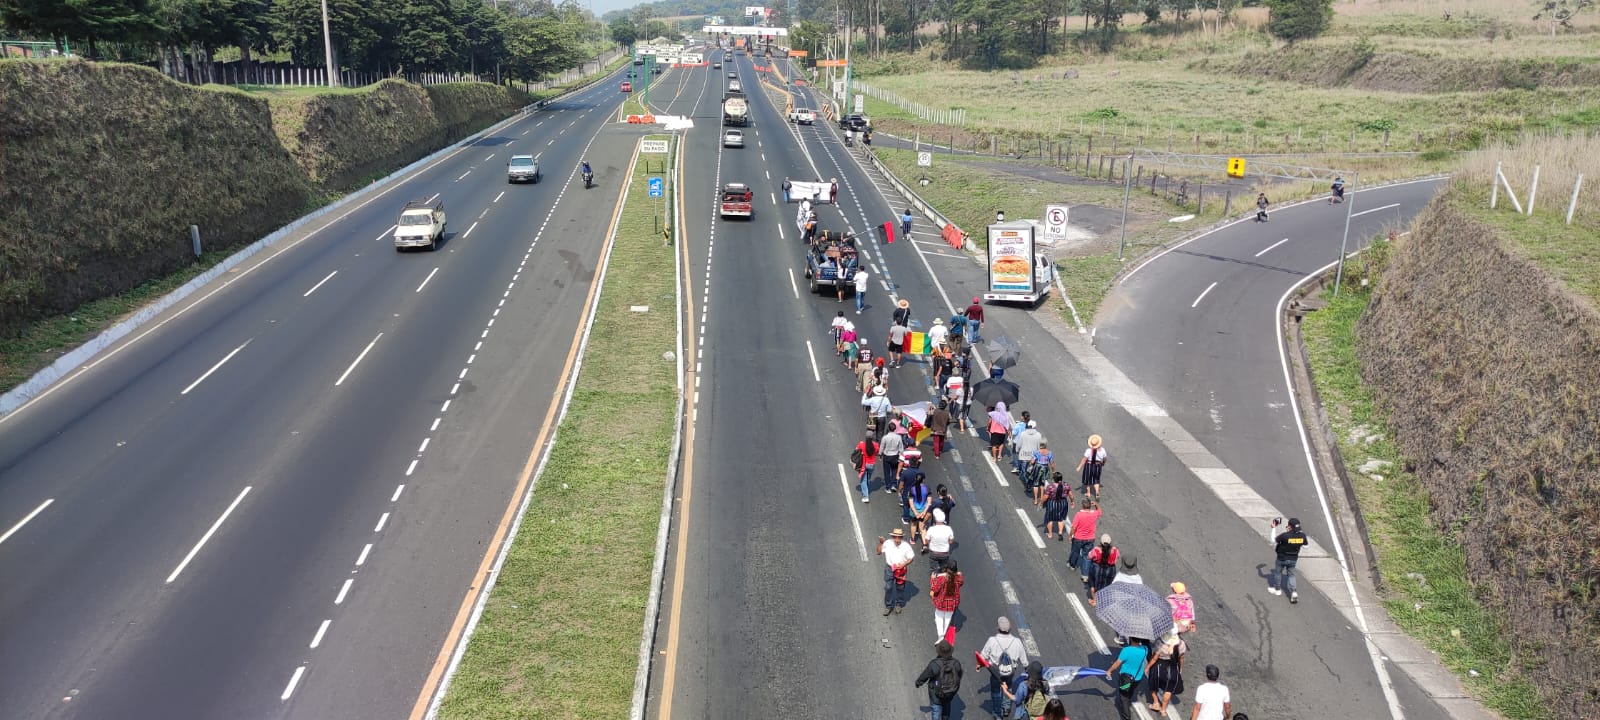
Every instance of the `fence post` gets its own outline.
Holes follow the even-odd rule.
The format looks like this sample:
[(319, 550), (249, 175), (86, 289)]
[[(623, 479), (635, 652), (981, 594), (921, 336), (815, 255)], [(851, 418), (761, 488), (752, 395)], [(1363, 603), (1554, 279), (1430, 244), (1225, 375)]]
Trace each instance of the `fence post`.
[(1227, 217), (1231, 215), (1231, 190), (1228, 190), (1225, 196), (1225, 204), (1223, 216)]
[(1577, 201), (1583, 180), (1584, 175), (1580, 173), (1577, 177), (1573, 191), (1569, 202), (1569, 206), (1565, 220), (1567, 225), (1571, 224)]
[(1204, 186), (1202, 181), (1198, 186), (1197, 193), (1197, 207), (1196, 214), (1203, 214), (1203, 198)]

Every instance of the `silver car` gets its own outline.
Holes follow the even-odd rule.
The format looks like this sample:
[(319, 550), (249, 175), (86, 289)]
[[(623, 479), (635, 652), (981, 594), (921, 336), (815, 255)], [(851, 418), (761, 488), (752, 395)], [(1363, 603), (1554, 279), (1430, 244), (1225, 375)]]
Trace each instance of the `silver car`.
[(742, 148), (744, 145), (744, 136), (741, 130), (734, 129), (729, 129), (724, 132), (723, 139), (723, 147), (733, 147)]
[(533, 155), (514, 155), (508, 160), (507, 171), (507, 179), (509, 183), (528, 182), (538, 183), (541, 175), (537, 161)]

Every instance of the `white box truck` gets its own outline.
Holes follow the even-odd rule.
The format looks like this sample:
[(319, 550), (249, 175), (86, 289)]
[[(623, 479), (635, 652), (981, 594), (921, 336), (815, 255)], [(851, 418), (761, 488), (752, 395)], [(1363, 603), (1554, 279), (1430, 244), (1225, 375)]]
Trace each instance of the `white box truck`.
[(1038, 240), (1039, 228), (1038, 222), (1027, 220), (990, 224), (987, 229), (988, 245), (988, 289), (983, 295), (984, 300), (990, 300), (1039, 304), (1049, 295), (1054, 279), (1054, 267)]

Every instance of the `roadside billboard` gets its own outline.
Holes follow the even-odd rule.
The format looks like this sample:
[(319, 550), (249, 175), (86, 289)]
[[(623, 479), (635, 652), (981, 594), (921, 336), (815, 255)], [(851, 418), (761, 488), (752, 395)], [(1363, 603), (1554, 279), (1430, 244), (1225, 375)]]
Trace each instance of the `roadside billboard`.
[(994, 293), (1031, 293), (1033, 289), (1034, 227), (1026, 222), (988, 225), (989, 292)]

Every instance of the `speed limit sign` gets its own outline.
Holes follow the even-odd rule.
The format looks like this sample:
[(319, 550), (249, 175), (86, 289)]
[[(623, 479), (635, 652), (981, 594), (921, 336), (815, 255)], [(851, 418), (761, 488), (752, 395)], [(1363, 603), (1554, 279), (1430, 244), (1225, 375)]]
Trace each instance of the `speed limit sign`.
[(1067, 226), (1069, 218), (1068, 205), (1047, 205), (1045, 211), (1043, 234), (1043, 239), (1046, 244), (1065, 241), (1067, 236)]

